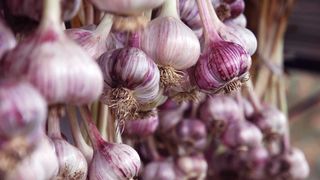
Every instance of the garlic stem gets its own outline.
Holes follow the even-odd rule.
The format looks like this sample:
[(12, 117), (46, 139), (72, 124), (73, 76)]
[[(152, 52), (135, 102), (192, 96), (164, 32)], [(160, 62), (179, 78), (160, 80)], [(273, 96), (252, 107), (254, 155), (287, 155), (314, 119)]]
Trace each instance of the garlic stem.
[(99, 148), (99, 144), (101, 144), (101, 142), (105, 142), (104, 141), (101, 136), (97, 128), (93, 122), (93, 120), (91, 116), (91, 113), (88, 107), (89, 106), (84, 105), (79, 108), (80, 109), (80, 113), (82, 117), (90, 140), (94, 150), (100, 149)]
[(159, 17), (166, 17), (168, 16), (173, 17), (179, 19), (180, 19), (177, 9), (177, 4), (176, 0), (165, 0), (165, 2), (163, 3)]
[(77, 120), (75, 107), (67, 106), (67, 112), (69, 123), (70, 123), (71, 131), (73, 138), (75, 144), (83, 154), (85, 157), (88, 163), (91, 161), (93, 155), (93, 151), (92, 149), (85, 141), (80, 130), (80, 128)]
[(246, 83), (247, 88), (245, 89), (247, 90), (249, 99), (252, 104), (255, 111), (256, 112), (260, 113), (262, 110), (261, 104), (256, 94), (255, 94), (251, 78), (250, 81), (249, 79)]
[(129, 40), (129, 46), (139, 48), (140, 50), (141, 44), (140, 38), (140, 34), (138, 31), (136, 32), (131, 33), (131, 36)]
[(151, 154), (153, 162), (154, 161), (160, 160), (160, 156), (156, 148), (156, 143), (155, 145), (154, 138), (151, 136), (149, 136), (147, 140), (147, 144)]
[(103, 39), (106, 39), (111, 29), (113, 22), (113, 15), (108, 13), (106, 13), (103, 17), (101, 21), (97, 27), (95, 31), (96, 34), (98, 35), (102, 35)]
[(45, 0), (44, 3), (43, 18), (42, 16), (41, 22), (41, 26), (60, 27), (61, 21), (61, 0)]
[(105, 139), (106, 137), (107, 119), (108, 113), (108, 106), (107, 106), (102, 103), (100, 103), (99, 108), (98, 120), (99, 124), (99, 130), (103, 138)]
[(48, 136), (51, 138), (62, 138), (61, 134), (60, 125), (60, 120), (55, 109), (51, 109), (48, 115)]
[(220, 25), (221, 22), (220, 21), (210, 1), (211, 0), (197, 0), (197, 4), (198, 6), (199, 12), (203, 26), (204, 30), (205, 39), (206, 43), (209, 41), (215, 41), (221, 39), (217, 31), (217, 29)]

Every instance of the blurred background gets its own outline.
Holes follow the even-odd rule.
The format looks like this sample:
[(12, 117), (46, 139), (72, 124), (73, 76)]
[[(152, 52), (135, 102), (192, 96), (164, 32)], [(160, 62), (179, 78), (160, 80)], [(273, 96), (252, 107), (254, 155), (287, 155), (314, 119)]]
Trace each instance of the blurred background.
[[(285, 26), (283, 35), (280, 34), (280, 41), (273, 44), (278, 49), (284, 48), (283, 61), (285, 78), (287, 104), (286, 108), (290, 121), (291, 140), (294, 146), (301, 148), (305, 153), (308, 161), (311, 167), (311, 173), (310, 180), (316, 180), (320, 179), (320, 89), (320, 19), (320, 0), (297, 0), (293, 1), (287, 0), (268, 1), (262, 0), (247, 0), (247, 4), (246, 13), (249, 19), (249, 26), (256, 34), (258, 38), (260, 48), (255, 56), (258, 60), (255, 64), (260, 74), (262, 65), (266, 65), (262, 59), (266, 60), (276, 66), (282, 64), (277, 61), (273, 52), (268, 55), (264, 55), (270, 43), (263, 43), (268, 40), (277, 41), (278, 37), (274, 37), (271, 29), (276, 29), (281, 32), (280, 26)], [(266, 95), (262, 93), (262, 97), (269, 102), (273, 100)], [(265, 30), (267, 37), (261, 36), (261, 30)], [(267, 11), (267, 17), (263, 17), (264, 11)], [(269, 89), (270, 82), (268, 82), (266, 88)], [(283, 47), (276, 45), (283, 43)], [(284, 16), (286, 20), (282, 20)], [(287, 5), (280, 5), (283, 3)], [(262, 21), (267, 23), (263, 24)]]

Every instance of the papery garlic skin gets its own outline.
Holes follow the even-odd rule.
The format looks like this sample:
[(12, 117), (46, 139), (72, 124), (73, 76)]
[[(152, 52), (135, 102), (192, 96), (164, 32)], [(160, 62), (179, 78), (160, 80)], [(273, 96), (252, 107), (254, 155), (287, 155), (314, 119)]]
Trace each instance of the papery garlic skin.
[(51, 138), (54, 144), (59, 163), (59, 172), (58, 177), (64, 179), (70, 179), (85, 180), (87, 176), (88, 166), (86, 160), (84, 156), (77, 148), (73, 146), (63, 139), (59, 138)]
[(199, 155), (185, 156), (179, 157), (176, 162), (176, 166), (178, 167), (188, 179), (192, 178), (201, 179), (205, 179), (207, 172), (208, 168), (208, 164), (205, 158), (200, 154)]
[(138, 154), (134, 149), (127, 145), (123, 144), (118, 144), (104, 143), (99, 146), (100, 149), (94, 151), (94, 155), (90, 165), (89, 172), (89, 179), (92, 180), (118, 179), (129, 179), (133, 178), (138, 175), (141, 164), (140, 158)]
[(162, 4), (164, 0), (90, 0), (98, 9), (102, 10), (116, 14), (125, 15), (138, 15), (147, 10), (150, 10), (159, 6)]
[(23, 136), (35, 131), (40, 128), (44, 128), (47, 112), (47, 103), (41, 95), (32, 85), (27, 82), (19, 80), (10, 79), (6, 80), (0, 80), (0, 137), (5, 138), (11, 138), (17, 136)]
[(306, 158), (304, 154), (300, 149), (294, 148), (287, 154), (286, 154), (284, 158), (289, 164), (289, 173), (291, 178), (296, 179), (304, 179), (308, 177), (310, 173), (310, 168), (307, 162)]
[(141, 39), (141, 47), (146, 53), (149, 56), (160, 66), (170, 66), (178, 70), (183, 70), (188, 68), (194, 65), (197, 61), (200, 54), (200, 45), (199, 41), (197, 37), (192, 30), (185, 25), (179, 20), (173, 17), (167, 16), (169, 17), (160, 17), (152, 20), (144, 30)]
[[(16, 46), (17, 43), (13, 33), (10, 30), (5, 24), (1, 18), (0, 16), (0, 63), (2, 58), (6, 52), (12, 49)], [(0, 64), (1, 66), (1, 62)]]
[(239, 16), (233, 19), (230, 19), (224, 22), (224, 24), (228, 25), (226, 26), (230, 26), (234, 25), (233, 26), (237, 25), (244, 28), (247, 26), (247, 20), (244, 14), (240, 14)]
[(5, 71), (6, 76), (23, 76), (35, 86), (42, 94), (46, 99), (49, 104), (62, 103), (80, 104), (92, 102), (98, 98), (102, 91), (103, 81), (102, 74), (98, 66), (89, 56), (84, 50), (66, 37), (61, 29), (55, 29), (59, 27), (52, 27), (48, 26), (42, 26), (32, 35), (21, 41), (17, 47), (7, 55), (3, 62), (2, 70)]
[(6, 175), (5, 179), (8, 180), (48, 180), (55, 177), (58, 173), (59, 167), (58, 160), (56, 156), (54, 146), (51, 141), (47, 137), (43, 137), (39, 142), (39, 143), (30, 156), (27, 157), (13, 169)]

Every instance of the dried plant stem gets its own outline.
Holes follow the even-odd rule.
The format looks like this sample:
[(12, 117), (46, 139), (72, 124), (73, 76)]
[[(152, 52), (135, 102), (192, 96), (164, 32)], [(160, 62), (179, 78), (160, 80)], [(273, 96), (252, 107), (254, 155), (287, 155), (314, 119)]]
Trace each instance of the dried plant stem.
[(94, 9), (92, 4), (87, 0), (83, 0), (84, 11), (85, 13), (85, 18), (84, 25), (89, 25), (94, 23)]

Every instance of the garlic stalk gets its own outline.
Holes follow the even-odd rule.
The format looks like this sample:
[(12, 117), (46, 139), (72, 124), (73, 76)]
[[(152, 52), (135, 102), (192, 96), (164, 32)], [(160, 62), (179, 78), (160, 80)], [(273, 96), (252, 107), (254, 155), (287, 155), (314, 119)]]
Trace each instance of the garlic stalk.
[(85, 180), (87, 176), (87, 171), (88, 169), (86, 160), (83, 154), (75, 147), (67, 142), (66, 140), (62, 138), (60, 130), (60, 120), (58, 116), (59, 116), (55, 109), (51, 109), (51, 110), (48, 116), (48, 136), (50, 137), (54, 144), (59, 163), (59, 172), (57, 176), (57, 178), (68, 179), (74, 179)]
[(1, 43), (0, 50), (0, 64), (2, 58), (6, 52), (12, 49), (16, 46), (17, 43), (13, 33), (11, 31), (6, 25), (0, 16), (0, 45)]
[(91, 162), (93, 154), (93, 150), (86, 142), (83, 137), (80, 129), (79, 124), (77, 120), (77, 116), (75, 107), (67, 106), (67, 112), (69, 123), (71, 128), (71, 132), (73, 137), (74, 142), (77, 148), (79, 148), (79, 149), (85, 157), (87, 161), (88, 165)]

